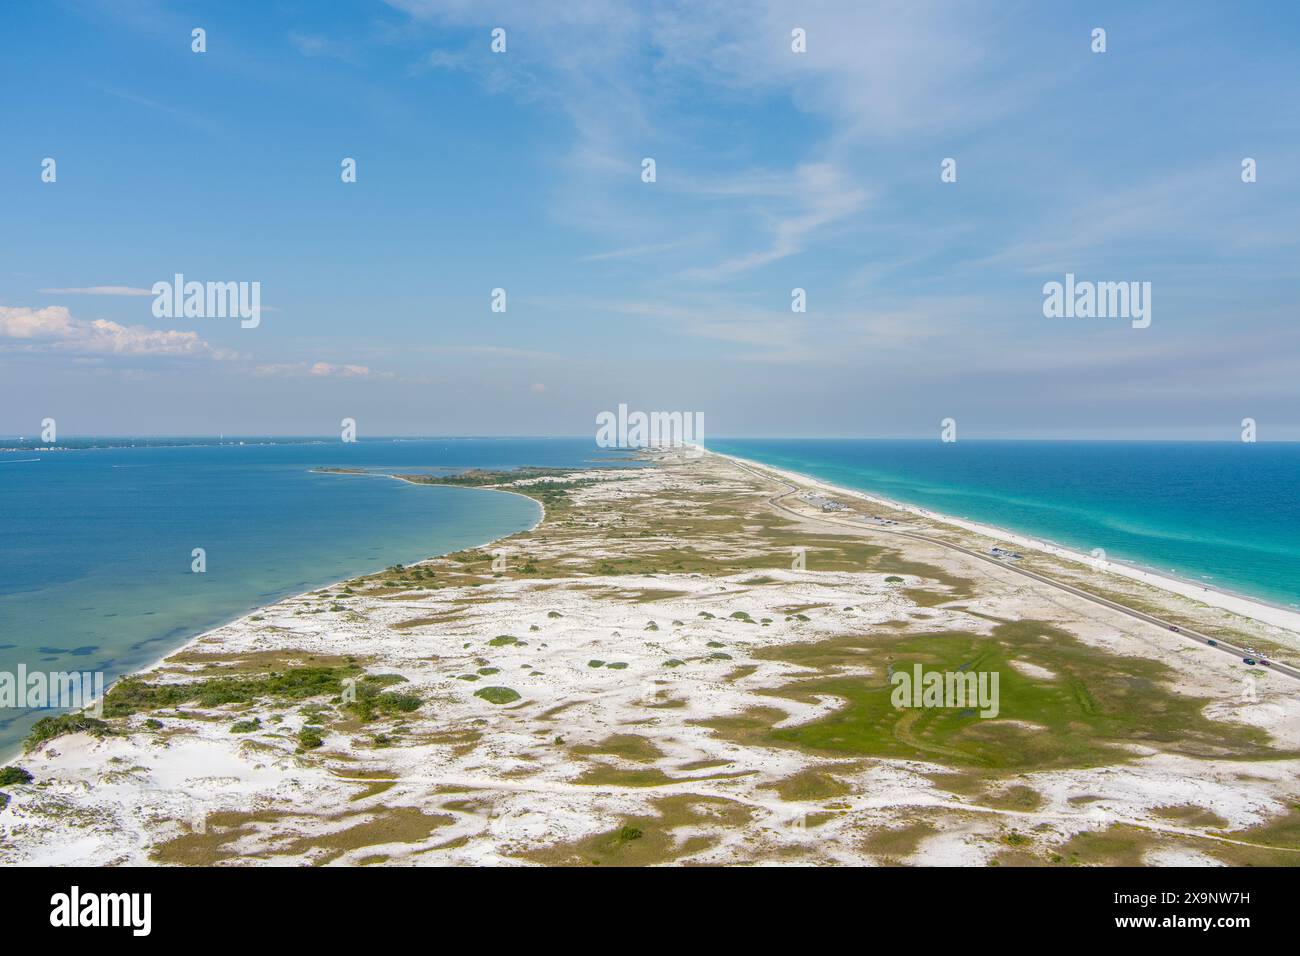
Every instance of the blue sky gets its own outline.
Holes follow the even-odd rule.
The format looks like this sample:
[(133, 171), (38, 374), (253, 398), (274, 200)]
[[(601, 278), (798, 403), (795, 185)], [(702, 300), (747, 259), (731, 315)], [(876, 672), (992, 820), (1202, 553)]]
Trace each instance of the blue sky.
[[(708, 435), (934, 435), (948, 416), (963, 436), (1237, 438), (1242, 417), (1258, 420), (1260, 440), (1299, 440), (1300, 76), (1295, 69), (1300, 10), (1294, 3), (803, 2), (558, 3), (402, 0), (317, 3), (53, 2), (0, 5), (0, 209), (0, 434), (34, 434), (47, 416), (69, 434), (329, 434), (351, 416), (364, 434), (589, 434), (602, 409), (703, 411)], [(255, 330), (223, 318), (155, 319), (147, 289), (179, 272), (199, 281), (260, 281), (266, 312)], [(1042, 286), (1070, 271), (1082, 279), (1152, 283), (1152, 322), (1044, 318)], [(340, 182), (342, 158), (357, 159), (358, 182)], [(790, 312), (792, 288), (807, 289), (808, 312)], [(492, 28), (506, 29), (507, 53), (490, 52)], [(1107, 52), (1090, 51), (1092, 28), (1107, 29)], [(1257, 160), (1258, 182), (1241, 182), (1242, 158)], [(192, 28), (207, 30), (207, 53), (191, 52)], [(945, 156), (958, 160), (955, 184), (938, 177)], [(507, 313), (488, 308), (495, 287), (507, 289)], [(807, 53), (790, 51), (794, 27), (807, 30)], [(657, 182), (641, 182), (642, 158), (656, 159)], [(57, 160), (57, 182), (41, 182), (43, 158)]]

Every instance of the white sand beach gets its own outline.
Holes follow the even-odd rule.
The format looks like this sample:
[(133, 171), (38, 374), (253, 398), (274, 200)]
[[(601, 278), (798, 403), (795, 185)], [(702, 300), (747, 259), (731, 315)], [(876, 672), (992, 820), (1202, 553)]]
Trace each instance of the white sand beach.
[(1300, 635), (1300, 612), (1210, 587), (1176, 577), (1161, 574), (1117, 561), (1094, 557), (1079, 551), (989, 525), (974, 522), (822, 481), (812, 476), (782, 469), (737, 456), (719, 455), (778, 476), (793, 483), (818, 489), (831, 495), (860, 499), (895, 510), (973, 532), (991, 539), (1079, 563), (1090, 569), (1126, 578), (1264, 623), (1287, 629)]

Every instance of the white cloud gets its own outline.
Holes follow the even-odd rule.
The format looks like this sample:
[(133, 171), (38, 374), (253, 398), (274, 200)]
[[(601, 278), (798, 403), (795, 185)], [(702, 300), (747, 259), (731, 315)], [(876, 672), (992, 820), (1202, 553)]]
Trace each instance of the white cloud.
[(710, 279), (727, 278), (802, 252), (818, 231), (857, 212), (868, 199), (867, 191), (859, 187), (840, 169), (826, 162), (798, 166), (789, 176), (771, 177), (734, 177), (724, 184), (700, 190), (722, 196), (764, 200), (767, 204), (766, 212), (768, 243), (765, 247), (727, 259), (713, 266), (687, 270), (684, 275), (689, 278)]
[(595, 262), (642, 257), (679, 249), (690, 244), (692, 240), (686, 239), (662, 243), (646, 244), (612, 250), (606, 252), (590, 254), (580, 257), (575, 261), (582, 262)]
[[(921, 135), (949, 135), (1014, 109), (1034, 92), (1031, 84), (996, 55), (1011, 13), (956, 9), (941, 0), (844, 0), (811, 4), (774, 0), (670, 0), (645, 6), (601, 0), (559, 6), (522, 0), (504, 0), (488, 8), (469, 0), (386, 0), (430, 29), (430, 37), (444, 47), (447, 27), (483, 31), (470, 55), (434, 50), (430, 62), (474, 69), (488, 87), (567, 114), (573, 135), (556, 187), (555, 216), (565, 223), (613, 236), (624, 245), (581, 261), (628, 258), (670, 249), (684, 222), (654, 207), (627, 201), (625, 189), (643, 155), (659, 153), (682, 160), (662, 167), (657, 190), (708, 199), (691, 218), (692, 235), (723, 234), (740, 225), (739, 239), (678, 276), (700, 280), (731, 280), (812, 248), (837, 232), (866, 227), (858, 215), (883, 184), (869, 186), (862, 150), (876, 143)], [(778, 96), (825, 126), (819, 135), (791, 125), (791, 157), (785, 170), (754, 170), (738, 151), (729, 170), (712, 157), (707, 179), (691, 172), (692, 145), (699, 141), (698, 114), (684, 120), (681, 109), (707, 87), (745, 110)], [(499, 24), (507, 27), (510, 45), (507, 57), (487, 55), (488, 29)], [(807, 29), (809, 53), (791, 53), (790, 30), (796, 25)]]
[(56, 288), (44, 288), (36, 290), (42, 294), (78, 295), (131, 296), (153, 296), (152, 290), (126, 286), (93, 286), (91, 287)]
[(67, 352), (88, 355), (108, 355), (130, 357), (172, 357), (223, 360), (236, 358), (238, 354), (231, 350), (215, 348), (192, 331), (157, 330), (142, 326), (126, 326), (107, 320), (83, 320), (74, 318), (65, 306), (51, 306), (40, 309), (0, 306), (0, 339), (8, 339), (22, 344), (7, 347), (12, 350), (35, 352)]
[(351, 47), (320, 35), (293, 32), (288, 35), (289, 43), (301, 54), (306, 57), (330, 57), (356, 66)]
[[(1015, 107), (1031, 84), (1019, 71), (996, 72), (1006, 59), (995, 56), (1006, 24), (1016, 18), (1015, 6), (959, 5), (947, 0), (843, 0), (811, 4), (794, 0), (708, 0), (659, 7), (654, 22), (661, 69), (711, 84), (722, 83), (741, 95), (786, 94), (805, 112), (821, 114), (834, 121), (838, 140), (887, 139), (968, 127)], [(807, 53), (794, 55), (790, 48), (790, 30), (797, 25), (807, 32)]]
[(356, 364), (337, 364), (319, 361), (312, 363), (305, 362), (259, 365), (254, 370), (255, 375), (271, 377), (295, 377), (391, 380), (397, 378), (394, 373), (377, 371), (367, 366)]

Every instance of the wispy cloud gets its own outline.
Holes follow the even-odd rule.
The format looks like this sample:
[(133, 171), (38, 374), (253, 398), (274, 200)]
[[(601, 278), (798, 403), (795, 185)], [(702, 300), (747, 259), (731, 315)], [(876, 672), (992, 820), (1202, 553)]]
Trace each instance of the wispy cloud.
[(739, 176), (699, 191), (717, 196), (750, 200), (760, 199), (769, 201), (757, 210), (757, 215), (764, 220), (767, 243), (762, 247), (724, 260), (714, 265), (685, 270), (684, 277), (696, 279), (722, 279), (746, 272), (802, 252), (823, 228), (857, 213), (868, 199), (868, 192), (856, 184), (840, 169), (828, 163), (799, 165), (789, 176), (756, 178)]
[(922, 299), (905, 304), (884, 303), (869, 309), (859, 308), (823, 310), (813, 316), (757, 306), (717, 292), (673, 300), (631, 300), (568, 302), (568, 308), (648, 318), (674, 334), (739, 346), (739, 350), (726, 356), (729, 361), (780, 365), (839, 366), (862, 363), (867, 357), (913, 349), (950, 335), (959, 318), (982, 313), (989, 305), (967, 297)]
[(121, 296), (153, 296), (152, 290), (126, 286), (93, 286), (91, 287), (67, 288), (43, 288), (36, 291), (45, 294), (76, 295)]
[(335, 59), (353, 66), (358, 64), (352, 45), (320, 35), (293, 32), (288, 35), (288, 40), (291, 46), (306, 58), (325, 57)]
[(1124, 258), (1142, 260), (1133, 250), (1149, 250), (1167, 236), (1176, 235), (1182, 243), (1194, 243), (1213, 258), (1218, 271), (1227, 267), (1226, 257), (1241, 255), (1252, 267), (1260, 251), (1300, 246), (1300, 239), (1283, 210), (1257, 210), (1241, 202), (1244, 188), (1231, 162), (1163, 174), (1126, 188), (1101, 187), (1073, 190), (1061, 197), (1052, 216), (1025, 224), (1019, 237), (973, 264), (978, 267), (1004, 266), (1030, 272), (1070, 270), (1089, 260)]
[(254, 374), (263, 377), (292, 377), (354, 379), (373, 379), (390, 380), (397, 379), (395, 373), (377, 371), (367, 366), (347, 363), (339, 364), (318, 361), (310, 363), (306, 362), (258, 365), (253, 370)]
[[(664, 165), (655, 189), (691, 204), (693, 232), (715, 234), (691, 267), (672, 266), (677, 278), (714, 282), (738, 279), (865, 225), (860, 217), (881, 183), (870, 183), (856, 163), (863, 144), (971, 127), (1022, 102), (1016, 73), (992, 55), (1007, 17), (954, 9), (936, 1), (797, 4), (773, 0), (670, 2), (639, 6), (601, 0), (559, 8), (512, 0), (487, 8), (460, 0), (386, 0), (422, 25), (481, 29), (483, 49), (491, 26), (506, 25), (512, 44), (507, 58), (447, 50), (442, 32), (424, 64), (477, 71), (487, 86), (551, 105), (568, 117), (573, 134), (557, 181), (555, 215), (565, 223), (608, 235), (626, 245), (578, 259), (587, 262), (647, 256), (674, 248), (673, 240), (657, 238), (676, 224), (667, 207), (631, 202), (623, 191), (644, 154), (668, 149), (682, 156)], [(789, 166), (756, 169), (739, 155), (732, 164), (716, 153), (691, 157), (690, 142), (701, 131), (683, 123), (680, 111), (701, 87), (730, 96), (743, 111), (769, 96), (789, 98), (803, 113), (825, 120), (824, 131), (791, 142)], [(808, 31), (809, 54), (797, 56), (790, 51), (790, 29), (795, 23)]]
[(581, 262), (595, 262), (644, 257), (677, 250), (692, 244), (693, 240), (686, 239), (675, 241), (640, 245), (607, 251), (607, 252), (591, 254), (579, 257), (576, 261)]
[(127, 91), (101, 85), (102, 91), (114, 97), (176, 120), (190, 127), (207, 132), (214, 132), (220, 129), (220, 125), (206, 116)]

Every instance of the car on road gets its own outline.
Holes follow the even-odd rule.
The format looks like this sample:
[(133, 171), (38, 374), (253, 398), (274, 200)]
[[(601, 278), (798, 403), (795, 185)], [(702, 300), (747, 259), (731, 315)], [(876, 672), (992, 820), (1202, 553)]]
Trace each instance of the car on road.
[(1212, 639), (1211, 639), (1206, 642), (1210, 646), (1218, 646), (1217, 641)]
[(1266, 659), (1260, 659), (1259, 662), (1262, 666), (1271, 666), (1271, 662)]
[(1255, 659), (1247, 657), (1242, 659), (1244, 664), (1251, 665), (1257, 664), (1256, 663)]
[(1180, 628), (1177, 626), (1170, 626), (1170, 630), (1173, 632), (1179, 632)]

